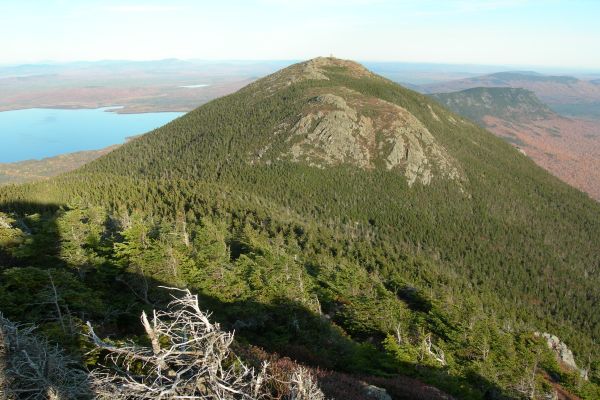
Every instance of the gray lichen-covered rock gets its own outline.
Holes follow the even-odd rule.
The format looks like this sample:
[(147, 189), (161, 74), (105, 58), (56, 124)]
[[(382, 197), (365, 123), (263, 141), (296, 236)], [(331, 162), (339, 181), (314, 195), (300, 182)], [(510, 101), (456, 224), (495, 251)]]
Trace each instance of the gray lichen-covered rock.
[[(271, 140), (249, 152), (248, 163), (269, 165), (277, 161), (291, 161), (323, 169), (330, 166), (351, 165), (367, 170), (383, 169), (404, 175), (409, 186), (416, 184), (428, 185), (437, 179), (455, 181), (463, 193), (466, 176), (457, 160), (453, 158), (422, 121), (407, 109), (391, 102), (353, 90), (343, 84), (322, 85), (315, 81), (327, 81), (333, 79), (341, 70), (345, 79), (387, 80), (372, 73), (359, 64), (349, 61), (322, 57), (291, 66), (250, 85), (245, 90), (252, 90), (254, 96), (270, 96), (283, 88), (301, 83), (306, 85), (306, 96), (300, 99), (299, 110), (295, 115), (287, 117), (273, 128)], [(429, 104), (429, 110), (435, 121), (442, 122), (442, 115)]]
[(391, 396), (389, 395), (385, 389), (373, 385), (369, 385), (365, 387), (365, 394), (374, 400), (392, 400)]
[[(430, 184), (434, 176), (459, 181), (463, 179), (458, 164), (435, 139), (426, 127), (413, 115), (404, 108), (380, 99), (362, 96), (348, 88), (334, 93), (323, 93), (312, 98), (303, 112), (296, 121), (280, 125), (274, 135), (287, 134), (288, 149), (281, 154), (277, 154), (275, 158), (305, 163), (322, 168), (332, 165), (349, 164), (365, 169), (374, 169), (378, 164), (391, 171), (399, 171), (405, 175), (410, 186), (417, 182), (426, 185)], [(260, 153), (261, 157), (268, 149)]]
[(561, 341), (557, 336), (547, 333), (543, 333), (539, 335), (545, 339), (548, 346), (551, 349), (556, 353), (561, 361), (567, 366), (576, 370), (577, 366), (573, 354), (566, 344)]
[(561, 363), (567, 367), (574, 370), (578, 370), (583, 378), (587, 380), (587, 371), (578, 368), (573, 353), (564, 342), (563, 342), (555, 335), (549, 333), (545, 333), (535, 332), (535, 336), (543, 338), (546, 342), (549, 348), (554, 351)]

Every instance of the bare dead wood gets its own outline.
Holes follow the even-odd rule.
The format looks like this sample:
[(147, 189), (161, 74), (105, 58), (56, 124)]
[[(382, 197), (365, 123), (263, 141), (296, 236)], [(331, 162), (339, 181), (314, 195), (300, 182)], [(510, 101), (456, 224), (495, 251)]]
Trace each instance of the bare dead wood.
[[(151, 348), (142, 348), (134, 345), (114, 346), (98, 338), (89, 322), (89, 338), (99, 347), (109, 352), (109, 365), (92, 373), (92, 384), (100, 399), (122, 400), (129, 399), (203, 399), (226, 400), (275, 400), (268, 383), (273, 379), (269, 373), (269, 363), (264, 363), (259, 371), (244, 364), (230, 349), (234, 339), (233, 333), (221, 330), (219, 325), (210, 323), (209, 314), (201, 312), (197, 297), (186, 290), (166, 288), (170, 290), (182, 292), (183, 297), (174, 297), (166, 311), (154, 311), (152, 320), (143, 312), (141, 322), (151, 343)], [(307, 370), (299, 368), (290, 378), (288, 400), (324, 400), (324, 396)]]
[(0, 393), (3, 399), (27, 399), (34, 400), (57, 399), (82, 399), (91, 398), (92, 394), (89, 389), (87, 373), (81, 369), (56, 346), (52, 346), (44, 339), (34, 334), (35, 326), (20, 326), (13, 323), (0, 314)]

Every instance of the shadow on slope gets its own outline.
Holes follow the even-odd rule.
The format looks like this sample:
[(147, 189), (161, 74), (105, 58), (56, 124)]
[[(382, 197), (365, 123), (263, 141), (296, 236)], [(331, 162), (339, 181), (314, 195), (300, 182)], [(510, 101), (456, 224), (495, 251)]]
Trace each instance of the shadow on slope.
[[(38, 204), (27, 202), (17, 202), (1, 205), (0, 211), (6, 214), (0, 215), (2, 228), (0, 247), (0, 392), (9, 398), (92, 398), (91, 389), (87, 383), (87, 372), (75, 358), (55, 345), (56, 341), (71, 351), (80, 334), (76, 330), (76, 316), (69, 313), (69, 305), (75, 305), (74, 312), (80, 311), (78, 305), (82, 300), (76, 292), (82, 286), (68, 270), (68, 265), (59, 260), (60, 239), (57, 234), (55, 216), (60, 207), (53, 204)], [(23, 235), (11, 235), (11, 225), (19, 232)], [(5, 220), (7, 214), (17, 217), (9, 222)]]
[[(141, 311), (164, 307), (170, 299), (169, 291), (159, 287), (173, 284), (134, 272), (115, 263), (110, 257), (111, 249), (106, 249), (95, 265), (86, 265), (69, 262), (63, 251), (64, 241), (58, 219), (68, 208), (64, 205), (22, 202), (0, 204), (0, 212), (14, 216), (12, 226), (20, 229), (25, 239), (18, 244), (2, 243), (0, 249), (0, 310), (15, 322), (32, 323), (39, 326), (37, 333), (62, 346), (75, 358), (92, 366), (99, 361), (86, 359), (84, 355), (90, 345), (82, 336), (84, 321), (91, 320), (100, 336), (113, 338), (136, 337), (142, 333), (139, 317)], [(449, 375), (446, 370), (399, 362), (384, 352), (378, 344), (356, 342), (340, 328), (324, 316), (317, 315), (300, 303), (283, 298), (268, 304), (250, 299), (226, 302), (191, 288), (199, 295), (202, 308), (212, 311), (212, 318), (228, 330), (235, 330), (238, 348), (244, 353), (244, 349), (259, 346), (268, 354), (286, 357), (314, 368), (327, 395), (336, 398), (347, 398), (352, 388), (356, 390), (365, 382), (385, 388), (394, 399), (449, 399), (446, 394), (420, 381), (424, 380), (462, 398), (500, 398), (501, 389), (479, 375), (468, 379)], [(106, 220), (107, 231), (115, 230)], [(400, 375), (409, 370), (412, 378)], [(418, 307), (427, 306), (416, 301)]]

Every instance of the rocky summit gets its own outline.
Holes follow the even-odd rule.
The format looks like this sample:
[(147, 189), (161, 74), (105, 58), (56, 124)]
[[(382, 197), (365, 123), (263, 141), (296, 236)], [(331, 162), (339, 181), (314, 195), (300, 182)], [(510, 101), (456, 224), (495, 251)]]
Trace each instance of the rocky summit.
[[(381, 166), (388, 170), (397, 171), (405, 176), (409, 186), (417, 182), (429, 185), (434, 175), (444, 178), (459, 181), (464, 178), (457, 163), (436, 140), (423, 123), (403, 107), (373, 96), (368, 96), (343, 86), (326, 86), (309, 90), (299, 113), (278, 124), (272, 134), (277, 137), (284, 137), (288, 148), (278, 152), (272, 151), (272, 142), (259, 150), (250, 162), (271, 162), (275, 160), (285, 160), (304, 163), (321, 169), (331, 165), (348, 164), (364, 169), (371, 169)], [(329, 80), (326, 73), (331, 70), (343, 70), (347, 76), (358, 79), (363, 78), (385, 81), (357, 63), (333, 58), (317, 58), (293, 66), (264, 79), (251, 87), (269, 93), (305, 80)]]

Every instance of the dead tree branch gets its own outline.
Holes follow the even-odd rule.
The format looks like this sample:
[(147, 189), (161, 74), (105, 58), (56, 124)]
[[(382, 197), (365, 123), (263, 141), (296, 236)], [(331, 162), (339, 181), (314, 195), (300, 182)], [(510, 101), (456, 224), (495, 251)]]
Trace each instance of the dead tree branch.
[[(151, 349), (132, 345), (118, 347), (101, 340), (88, 322), (90, 339), (99, 347), (109, 352), (109, 366), (93, 372), (92, 383), (99, 399), (188, 399), (243, 400), (273, 399), (269, 383), (272, 379), (269, 373), (269, 366), (266, 362), (258, 372), (244, 364), (230, 349), (234, 339), (233, 333), (222, 331), (219, 325), (210, 323), (209, 315), (199, 310), (198, 297), (183, 289), (183, 296), (174, 298), (165, 311), (154, 311), (152, 320), (143, 312), (141, 321), (151, 344)], [(289, 400), (319, 400), (325, 398), (309, 373), (303, 369), (299, 369), (291, 376)]]
[(47, 341), (35, 335), (33, 326), (19, 326), (6, 319), (0, 313), (0, 393), (3, 399), (27, 399), (32, 400), (55, 399), (81, 399), (92, 398), (87, 383), (87, 372), (77, 367), (76, 363), (68, 358), (58, 347), (50, 345)]

